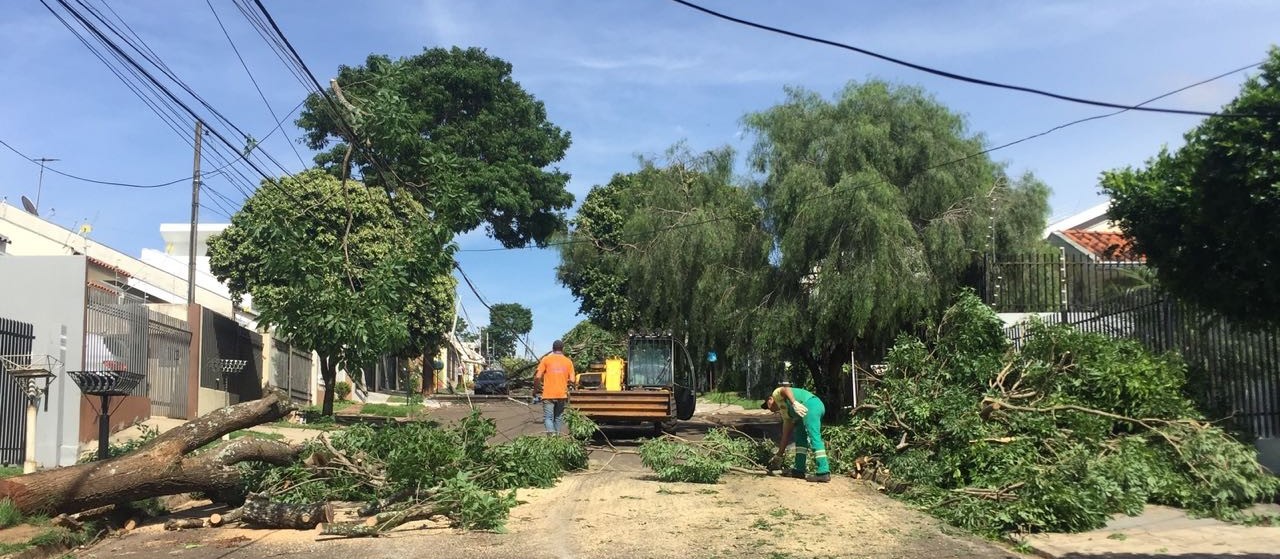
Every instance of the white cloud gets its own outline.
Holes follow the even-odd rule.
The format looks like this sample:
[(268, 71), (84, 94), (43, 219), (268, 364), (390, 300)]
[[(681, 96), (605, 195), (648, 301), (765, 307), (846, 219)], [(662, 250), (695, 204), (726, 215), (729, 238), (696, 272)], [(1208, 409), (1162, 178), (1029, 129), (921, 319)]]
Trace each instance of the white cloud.
[(643, 55), (617, 58), (597, 57), (576, 57), (570, 59), (573, 64), (582, 67), (595, 70), (627, 70), (639, 68), (645, 68), (672, 71), (686, 70), (696, 68), (702, 65), (702, 60), (698, 58), (670, 57), (658, 55)]

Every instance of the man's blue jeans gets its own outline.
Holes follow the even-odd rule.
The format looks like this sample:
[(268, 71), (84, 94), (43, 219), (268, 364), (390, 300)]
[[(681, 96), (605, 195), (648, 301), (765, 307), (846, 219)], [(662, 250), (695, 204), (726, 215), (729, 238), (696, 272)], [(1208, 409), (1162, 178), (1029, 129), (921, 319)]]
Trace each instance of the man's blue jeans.
[(563, 399), (556, 399), (554, 400), (543, 400), (544, 422), (544, 427), (548, 433), (561, 433), (564, 426), (564, 413), (566, 408), (567, 400)]

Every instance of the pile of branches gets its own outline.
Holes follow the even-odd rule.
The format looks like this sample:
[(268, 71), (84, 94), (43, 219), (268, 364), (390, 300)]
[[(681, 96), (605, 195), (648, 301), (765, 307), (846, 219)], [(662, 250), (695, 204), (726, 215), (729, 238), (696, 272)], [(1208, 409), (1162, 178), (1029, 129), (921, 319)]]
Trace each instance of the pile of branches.
[(1280, 481), (1258, 463), (1256, 451), (1201, 415), (1186, 394), (1187, 369), (1175, 355), (1153, 355), (1134, 342), (1079, 332), (1067, 326), (1036, 324), (1020, 350), (1013, 349), (1003, 335), (1001, 320), (972, 294), (965, 294), (936, 324), (924, 324), (925, 338), (901, 338), (891, 353), (887, 371), (874, 384), (849, 425), (827, 429), (828, 449), (837, 471), (875, 480), (951, 523), (985, 535), (1041, 531), (1081, 531), (1101, 527), (1113, 513), (1138, 514), (1146, 503), (1169, 505), (1224, 519), (1238, 518), (1243, 507), (1276, 499)]
[(643, 465), (655, 471), (659, 481), (715, 484), (725, 474), (731, 472), (758, 474), (766, 474), (772, 467), (774, 445), (771, 441), (755, 439), (737, 431), (724, 428), (716, 428), (708, 432), (703, 440), (692, 441), (672, 435), (646, 440), (639, 449)]
[[(566, 471), (586, 469), (588, 461), (586, 442), (597, 429), (593, 422), (575, 414), (569, 419), (573, 437), (522, 436), (494, 446), (488, 442), (498, 435), (494, 422), (476, 411), (453, 426), (421, 422), (378, 426), (358, 425), (332, 435), (325, 434), (299, 447), (251, 435), (220, 442), (222, 436), (284, 417), (295, 410), (286, 395), (275, 390), (263, 398), (216, 410), (163, 434), (148, 432), (138, 442), (113, 449), (111, 458), (0, 480), (0, 505), (23, 517), (57, 514), (71, 524), (160, 496), (196, 493), (236, 508), (204, 518), (170, 518), (167, 529), (213, 527), (236, 523), (255, 527), (312, 529), (320, 526), (322, 534), (341, 536), (374, 536), (410, 521), (429, 519), (468, 529), (501, 529), (515, 503), (515, 488), (552, 486)], [(335, 522), (339, 513), (352, 510), (356, 519)]]
[[(303, 511), (310, 526), (300, 523), (297, 528), (320, 527), (320, 535), (357, 537), (378, 535), (407, 522), (426, 519), (445, 520), (457, 528), (489, 530), (502, 529), (516, 500), (515, 489), (526, 487), (550, 487), (566, 472), (587, 468), (587, 452), (583, 440), (564, 437), (522, 436), (494, 446), (487, 442), (497, 434), (494, 422), (474, 410), (470, 416), (447, 428), (434, 423), (419, 422), (375, 427), (360, 424), (333, 435), (322, 435), (307, 444), (294, 462), (284, 467), (245, 466), (244, 506), (231, 513), (269, 506), (281, 511)], [(357, 502), (356, 520), (334, 522), (333, 507)]]

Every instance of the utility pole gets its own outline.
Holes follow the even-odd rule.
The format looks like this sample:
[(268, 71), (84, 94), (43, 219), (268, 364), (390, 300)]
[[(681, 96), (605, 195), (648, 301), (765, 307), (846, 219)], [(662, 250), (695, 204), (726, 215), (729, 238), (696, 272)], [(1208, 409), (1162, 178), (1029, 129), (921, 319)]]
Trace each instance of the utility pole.
[(60, 161), (59, 159), (53, 158), (45, 158), (43, 157), (32, 160), (40, 164), (40, 171), (38, 181), (37, 197), (35, 203), (36, 208), (38, 211), (40, 203), (42, 190), (43, 173), (45, 169), (45, 163)]
[(195, 134), (192, 189), (191, 218), (190, 222), (189, 243), (188, 288), (187, 299), (189, 305), (195, 305), (196, 282), (197, 232), (199, 209), (199, 200), (201, 179), (200, 174), (201, 152), (203, 129), (202, 122), (197, 119), (195, 125)]

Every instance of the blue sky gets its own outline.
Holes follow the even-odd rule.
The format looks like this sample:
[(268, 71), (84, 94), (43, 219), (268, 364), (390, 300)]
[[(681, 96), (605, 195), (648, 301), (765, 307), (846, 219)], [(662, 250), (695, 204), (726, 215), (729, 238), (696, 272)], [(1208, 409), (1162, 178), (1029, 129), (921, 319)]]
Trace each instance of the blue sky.
[[(923, 86), (967, 119), (995, 145), (1107, 110), (945, 80), (848, 52), (778, 36), (716, 20), (665, 0), (307, 2), (267, 0), (266, 5), (322, 83), (342, 64), (359, 64), (367, 54), (411, 55), (428, 46), (478, 46), (513, 63), (515, 79), (547, 105), (550, 119), (573, 134), (573, 145), (559, 167), (573, 175), (570, 188), (578, 198), (616, 172), (634, 169), (636, 155), (653, 155), (682, 140), (697, 150), (729, 144), (745, 151), (753, 140), (742, 132), (740, 117), (782, 100), (784, 86), (799, 86), (829, 95), (849, 81), (873, 77)], [(851, 44), (955, 72), (1114, 102), (1133, 103), (1260, 59), (1279, 37), (1280, 3), (1266, 0), (1037, 2), (770, 2), (706, 0), (704, 5), (742, 17)], [(0, 89), (0, 138), (32, 157), (57, 157), (56, 169), (110, 181), (154, 184), (190, 176), (191, 148), (138, 100), (36, 1), (9, 4), (0, 23), (0, 66), (7, 86)], [(1014, 172), (1033, 171), (1053, 188), (1053, 215), (1066, 215), (1097, 202), (1097, 177), (1104, 169), (1139, 164), (1165, 144), (1176, 146), (1196, 117), (1130, 113), (1064, 130), (993, 154)], [(259, 139), (276, 126), (203, 1), (107, 1), (186, 82), (239, 126)], [(189, 183), (148, 191), (90, 184), (46, 173), (41, 196), (42, 212), (66, 227), (90, 221), (94, 238), (133, 255), (145, 247), (162, 248), (157, 225), (188, 220)], [(459, 262), (489, 302), (518, 302), (533, 308), (535, 327), (530, 340), (540, 352), (578, 320), (576, 301), (554, 281), (554, 250), (470, 251), (497, 247), (479, 231), (461, 236)], [(306, 93), (228, 0), (212, 0), (277, 114), (289, 112)], [(0, 195), (15, 203), (19, 195), (35, 196), (38, 167), (0, 148)], [(1215, 110), (1232, 97), (1244, 75), (1235, 75), (1161, 101), (1159, 106)], [(292, 172), (303, 167), (279, 132), (262, 145)], [(477, 323), (488, 318), (482, 306), (463, 288), (463, 305)], [(237, 202), (244, 197), (218, 176), (206, 184)], [(204, 222), (227, 221), (214, 206), (201, 212)], [(296, 139), (299, 131), (288, 122), (283, 132)]]

